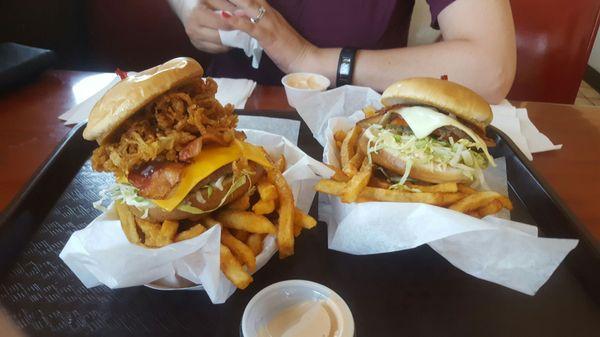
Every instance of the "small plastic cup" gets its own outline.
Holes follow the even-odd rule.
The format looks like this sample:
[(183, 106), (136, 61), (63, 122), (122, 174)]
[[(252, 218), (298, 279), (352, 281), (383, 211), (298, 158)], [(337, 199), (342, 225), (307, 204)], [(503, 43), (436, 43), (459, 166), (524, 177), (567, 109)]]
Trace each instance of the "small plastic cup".
[(281, 82), (285, 88), (286, 95), (289, 105), (295, 108), (298, 103), (317, 93), (325, 91), (330, 85), (330, 80), (326, 77), (322, 75), (314, 73), (290, 73), (282, 78)]
[(279, 313), (293, 306), (312, 301), (316, 302), (320, 301), (327, 309), (332, 326), (337, 326), (337, 337), (354, 337), (354, 321), (350, 309), (344, 300), (336, 293), (332, 290), (320, 284), (311, 281), (303, 280), (289, 280), (276, 283), (269, 286), (260, 291), (250, 300), (245, 309), (242, 318), (240, 332), (240, 337), (255, 337), (259, 336), (259, 331), (265, 326)]

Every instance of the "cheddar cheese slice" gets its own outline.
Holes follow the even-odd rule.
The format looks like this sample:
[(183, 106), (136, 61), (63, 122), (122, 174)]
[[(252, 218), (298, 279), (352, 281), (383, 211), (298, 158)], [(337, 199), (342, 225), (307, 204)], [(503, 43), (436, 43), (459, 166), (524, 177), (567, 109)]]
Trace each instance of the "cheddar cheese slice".
[(245, 142), (235, 141), (231, 145), (226, 147), (216, 146), (208, 146), (202, 149), (199, 155), (194, 158), (192, 163), (186, 167), (182, 173), (181, 178), (178, 184), (171, 193), (169, 199), (151, 200), (154, 204), (168, 211), (175, 209), (195, 186), (202, 180), (223, 166), (231, 163), (243, 157), (265, 167), (272, 167), (272, 165), (259, 147)]

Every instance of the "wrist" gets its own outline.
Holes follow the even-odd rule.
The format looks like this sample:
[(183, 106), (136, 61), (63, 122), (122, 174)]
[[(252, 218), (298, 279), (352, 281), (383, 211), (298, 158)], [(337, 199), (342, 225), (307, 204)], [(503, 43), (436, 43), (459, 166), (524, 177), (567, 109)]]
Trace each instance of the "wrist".
[(354, 67), (356, 56), (357, 50), (353, 48), (342, 48), (339, 55), (336, 76), (335, 86), (338, 87), (345, 85), (351, 85), (353, 82)]
[(314, 68), (315, 60), (319, 58), (320, 49), (312, 44), (307, 42), (306, 44), (302, 46), (293, 61), (289, 63), (288, 69), (285, 70), (286, 73), (301, 72), (315, 72), (313, 68)]
[(338, 58), (341, 48), (319, 48), (313, 45), (312, 48), (306, 52), (291, 72), (309, 72), (321, 74), (329, 79), (333, 85), (335, 82), (336, 75)]

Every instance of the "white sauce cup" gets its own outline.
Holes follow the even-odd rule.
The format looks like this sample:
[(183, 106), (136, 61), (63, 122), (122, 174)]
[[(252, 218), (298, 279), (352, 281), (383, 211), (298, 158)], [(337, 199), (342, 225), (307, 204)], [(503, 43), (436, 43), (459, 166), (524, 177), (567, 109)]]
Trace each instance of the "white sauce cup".
[(300, 102), (317, 93), (325, 91), (330, 85), (330, 80), (322, 75), (314, 73), (306, 73), (290, 73), (282, 78), (281, 82), (285, 88), (287, 99), (290, 106), (295, 107)]
[(349, 308), (345, 301), (336, 293), (323, 285), (311, 281), (303, 280), (288, 280), (273, 284), (263, 289), (259, 292), (250, 300), (245, 309), (242, 317), (241, 326), (241, 336), (246, 337), (255, 337), (259, 335), (259, 331), (275, 317), (279, 313), (291, 307), (310, 301), (320, 301), (329, 308), (330, 319), (337, 327), (337, 333), (333, 336), (338, 337), (354, 337), (354, 322), (353, 317)]

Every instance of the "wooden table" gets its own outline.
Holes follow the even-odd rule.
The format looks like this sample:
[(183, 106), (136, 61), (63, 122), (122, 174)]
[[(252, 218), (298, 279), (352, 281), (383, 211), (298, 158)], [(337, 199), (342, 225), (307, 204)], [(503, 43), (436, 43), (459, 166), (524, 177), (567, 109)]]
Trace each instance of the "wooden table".
[[(77, 103), (72, 88), (78, 82), (95, 73), (64, 71), (47, 71), (31, 83), (0, 95), (0, 209), (4, 209), (28, 181), (70, 129), (61, 122), (57, 117)], [(521, 102), (516, 105), (528, 109), (529, 115), (534, 124), (555, 143), (563, 144), (563, 150), (534, 154), (533, 166), (552, 187), (580, 221), (600, 240), (600, 212), (598, 208), (600, 196), (600, 181), (598, 174), (600, 167), (600, 108), (532, 102)], [(246, 109), (290, 110), (282, 87), (257, 86), (246, 105)]]

